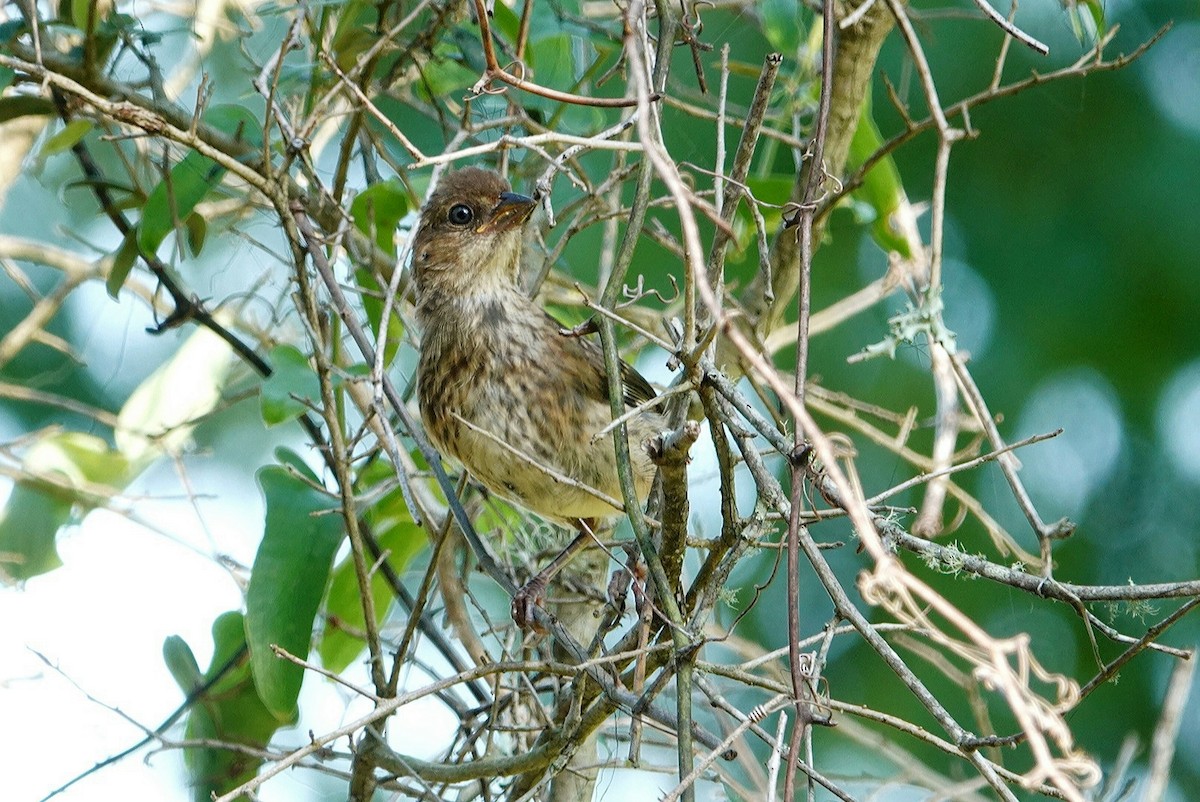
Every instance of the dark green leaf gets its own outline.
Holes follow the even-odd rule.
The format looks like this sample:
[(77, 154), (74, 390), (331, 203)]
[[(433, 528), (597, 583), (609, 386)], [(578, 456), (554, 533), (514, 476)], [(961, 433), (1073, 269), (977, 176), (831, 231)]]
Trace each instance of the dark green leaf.
[(262, 137), (263, 125), (246, 106), (231, 104), (221, 104), (209, 108), (204, 115), (204, 121), (218, 130), (256, 149), (261, 149), (263, 144)]
[(796, 54), (800, 46), (802, 33), (806, 28), (801, 19), (802, 3), (798, 0), (759, 0), (756, 7), (764, 35), (773, 50), (786, 54)]
[(208, 226), (206, 218), (198, 212), (194, 212), (185, 219), (186, 239), (188, 249), (193, 256), (198, 256), (202, 250), (207, 234)]
[[(391, 180), (373, 185), (357, 196), (351, 206), (351, 214), (357, 228), (366, 235), (373, 237), (377, 244), (392, 257), (396, 257), (394, 233), (399, 222), (409, 211), (408, 196), (402, 182)], [(358, 273), (359, 282), (365, 288), (377, 290), (363, 294), (365, 310), (373, 329), (379, 332), (383, 313), (382, 297), (387, 289), (378, 285), (369, 270), (361, 269)], [(399, 316), (394, 312), (389, 321), (384, 361), (389, 365), (399, 346), (403, 331)]]
[(500, 35), (502, 39), (514, 42), (519, 39), (520, 19), (513, 9), (502, 3), (496, 3), (493, 7), (493, 14), (491, 20), (492, 30)]
[(252, 570), (247, 596), (246, 630), (255, 685), (265, 706), (281, 721), (294, 716), (304, 671), (293, 663), (277, 658), (270, 646), (277, 645), (303, 660), (309, 653), (313, 623), (328, 582), (332, 561), (343, 535), (343, 524), (330, 496), (298, 478), (283, 467), (273, 466), (260, 470), (257, 476), (267, 504), (264, 534)]
[(332, 48), (338, 67), (344, 71), (352, 70), (359, 55), (373, 44), (378, 37), (373, 33), (377, 16), (374, 3), (357, 0), (351, 0), (343, 7), (332, 42)]
[[(893, 226), (892, 217), (906, 198), (897, 167), (889, 154), (875, 163), (865, 176), (862, 185), (853, 193), (855, 197), (866, 202), (874, 210), (875, 218), (872, 228), (872, 235), (881, 248), (889, 252), (896, 251), (907, 259), (912, 255), (907, 242)], [(869, 94), (862, 104), (859, 122), (852, 138), (848, 162), (852, 168), (862, 165), (882, 145), (882, 138), (873, 120)]]
[[(212, 663), (198, 683), (188, 663), (196, 664), (190, 648), (180, 639), (173, 636), (164, 645), (164, 655), (172, 674), (184, 692), (190, 695), (205, 682), (216, 682), (193, 702), (186, 721), (185, 736), (188, 740), (206, 739), (217, 742), (239, 743), (254, 748), (265, 748), (281, 723), (263, 704), (257, 694), (246, 657), (245, 624), (241, 613), (229, 612), (218, 617), (212, 627), (214, 646)], [(219, 795), (254, 777), (262, 763), (260, 759), (224, 749), (197, 747), (183, 750), (194, 802), (210, 802), (214, 795)]]
[(192, 212), (195, 207), (221, 180), (226, 170), (196, 151), (190, 151), (152, 191), (143, 208), (143, 213), (138, 228), (138, 245), (144, 253), (153, 254), (169, 233)]
[[(429, 62), (422, 74), (423, 81), (416, 87), (425, 100), (434, 100), (440, 97), (460, 93), (472, 86), (478, 81), (481, 73), (449, 58)], [(478, 50), (478, 39), (476, 35), (474, 47)]]
[(307, 357), (292, 345), (282, 345), (273, 349), (269, 356), (273, 373), (263, 382), (260, 392), (260, 412), (264, 422), (270, 427), (294, 419), (309, 409), (304, 402), (315, 403), (321, 398), (319, 380)]
[[(367, 290), (362, 296), (364, 308), (373, 331), (380, 332), (384, 303), (383, 299), (388, 288), (378, 284), (373, 273), (363, 267), (355, 272), (360, 286)], [(397, 311), (394, 308), (388, 322), (384, 352), (384, 365), (390, 365), (398, 350), (403, 338), (403, 323)]]
[(24, 19), (17, 15), (16, 17), (0, 24), (0, 44), (8, 44), (14, 40), (27, 29)]
[(123, 286), (139, 255), (136, 233), (136, 229), (131, 229), (124, 238), (114, 258), (112, 266), (106, 279), (106, 288), (108, 293), (114, 300), (118, 298), (119, 291)]
[[(334, 570), (326, 605), (326, 626), (320, 641), (319, 652), (324, 668), (340, 673), (366, 646), (359, 634), (365, 630), (360, 590), (352, 554), (348, 554)], [(389, 553), (388, 564), (398, 573), (402, 572), (411, 560), (428, 543), (423, 530), (413, 522), (400, 492), (397, 488), (372, 507), (368, 519), (382, 549)], [(393, 594), (382, 572), (377, 570), (371, 580), (371, 591), (378, 622), (383, 620)], [(369, 485), (392, 478), (392, 468), (380, 461), (378, 467), (364, 477)]]
[(351, 214), (356, 227), (364, 234), (373, 238), (380, 248), (395, 259), (396, 251), (394, 236), (398, 223), (408, 212), (408, 196), (404, 186), (400, 181), (394, 179), (374, 184), (356, 196), (351, 206)]
[(312, 470), (300, 455), (294, 451), (281, 445), (274, 450), (274, 454), (277, 460), (280, 464), (293, 470), (302, 477), (305, 478), (315, 484), (320, 484), (320, 479)]
[(175, 634), (166, 638), (163, 645), (163, 655), (165, 663), (172, 676), (183, 691), (189, 695), (202, 685), (204, 679), (194, 655), (191, 649), (183, 638)]
[(26, 95), (15, 95), (7, 97), (0, 98), (0, 123), (26, 116), (50, 116), (55, 114), (56, 110), (53, 103), (45, 98)]

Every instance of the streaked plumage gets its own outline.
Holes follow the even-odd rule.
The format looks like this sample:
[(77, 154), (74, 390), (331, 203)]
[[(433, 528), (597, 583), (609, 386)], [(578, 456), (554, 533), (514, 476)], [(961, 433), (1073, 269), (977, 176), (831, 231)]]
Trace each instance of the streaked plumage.
[[(591, 443), (592, 436), (611, 421), (602, 352), (594, 341), (560, 334), (561, 325), (522, 292), (517, 281), (522, 227), (535, 207), (530, 199), (510, 193), (508, 183), (494, 172), (469, 167), (445, 176), (425, 207), (414, 243), (413, 263), (418, 295), (417, 315), (423, 331), (419, 373), (419, 400), (424, 426), (439, 451), (457, 460), (491, 491), (551, 520), (566, 523), (615, 515), (619, 511), (585, 491), (558, 480), (471, 426), (477, 427), (549, 468), (614, 498), (620, 499), (613, 447), (608, 436)], [(662, 416), (649, 410), (634, 417), (628, 424), (637, 487), (642, 498), (647, 494), (655, 471), (644, 444), (666, 427)], [(636, 371), (623, 363), (622, 372), (627, 404), (634, 405), (654, 398), (654, 390)]]

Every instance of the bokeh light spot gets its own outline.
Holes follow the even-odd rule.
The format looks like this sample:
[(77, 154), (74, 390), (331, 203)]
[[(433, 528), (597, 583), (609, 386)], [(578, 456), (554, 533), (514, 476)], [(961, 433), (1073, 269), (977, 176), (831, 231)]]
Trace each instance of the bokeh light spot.
[(1070, 514), (1079, 514), (1092, 494), (1110, 476), (1122, 449), (1124, 430), (1116, 393), (1101, 375), (1090, 369), (1073, 369), (1052, 376), (1034, 390), (1019, 417), (1018, 433), (1021, 438), (1062, 428), (1064, 433), (1055, 439), (1022, 450), (1018, 455), (1024, 465), (1022, 477), (1031, 493)]
[(1185, 23), (1176, 26), (1166, 37), (1147, 53), (1142, 72), (1150, 91), (1150, 95), (1163, 114), (1177, 124), (1200, 136), (1200, 84), (1195, 79), (1200, 73), (1200, 23)]
[(1181, 368), (1169, 382), (1158, 405), (1157, 418), (1157, 429), (1163, 451), (1176, 469), (1190, 480), (1200, 482), (1200, 359)]

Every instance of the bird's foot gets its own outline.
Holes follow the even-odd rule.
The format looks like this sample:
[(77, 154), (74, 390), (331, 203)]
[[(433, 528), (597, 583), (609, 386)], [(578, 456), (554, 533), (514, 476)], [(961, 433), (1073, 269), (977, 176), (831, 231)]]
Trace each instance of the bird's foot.
[(536, 618), (537, 610), (542, 607), (547, 592), (547, 580), (539, 574), (522, 587), (513, 597), (510, 610), (512, 619), (522, 631), (531, 630), (539, 634), (544, 634), (546, 630), (538, 623)]

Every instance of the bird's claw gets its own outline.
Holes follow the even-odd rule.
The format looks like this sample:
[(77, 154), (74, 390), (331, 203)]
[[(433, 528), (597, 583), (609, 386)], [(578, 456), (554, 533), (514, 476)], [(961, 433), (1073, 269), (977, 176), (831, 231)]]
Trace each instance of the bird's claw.
[(510, 610), (512, 619), (522, 631), (531, 630), (538, 634), (544, 634), (546, 630), (537, 622), (536, 611), (541, 607), (546, 595), (547, 587), (546, 580), (539, 577), (535, 577), (518, 591), (513, 597)]

